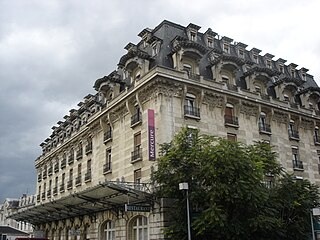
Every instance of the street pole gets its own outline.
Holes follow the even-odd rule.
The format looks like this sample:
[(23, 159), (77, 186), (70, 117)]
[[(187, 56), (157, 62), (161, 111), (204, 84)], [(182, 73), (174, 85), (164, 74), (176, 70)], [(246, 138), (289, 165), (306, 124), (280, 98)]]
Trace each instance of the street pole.
[(314, 231), (313, 218), (313, 210), (311, 210), (310, 213), (311, 224), (312, 234), (312, 240), (316, 240), (315, 237)]
[(179, 183), (179, 190), (186, 190), (187, 210), (187, 220), (188, 240), (191, 240), (191, 234), (190, 217), (189, 202), (188, 187), (188, 183)]

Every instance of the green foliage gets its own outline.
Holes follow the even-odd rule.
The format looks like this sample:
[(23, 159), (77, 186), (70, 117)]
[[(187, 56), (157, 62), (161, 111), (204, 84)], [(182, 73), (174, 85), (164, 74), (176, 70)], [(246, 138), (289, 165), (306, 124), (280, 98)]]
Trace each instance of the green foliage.
[(182, 182), (189, 182), (189, 197), (191, 205), (192, 227), (193, 239), (238, 239), (305, 239), (310, 232), (309, 210), (318, 205), (318, 188), (306, 180), (300, 181), (293, 180), (291, 176), (284, 173), (276, 159), (277, 155), (268, 144), (258, 142), (252, 145), (247, 145), (207, 135), (200, 135), (199, 131), (185, 128), (169, 143), (163, 144), (160, 151), (161, 156), (158, 160), (158, 169), (153, 173), (152, 178), (153, 183), (156, 187), (156, 194), (159, 198), (163, 197), (175, 199), (171, 209), (172, 225), (166, 230), (167, 238), (172, 239), (187, 239), (185, 192), (178, 189), (178, 184)]

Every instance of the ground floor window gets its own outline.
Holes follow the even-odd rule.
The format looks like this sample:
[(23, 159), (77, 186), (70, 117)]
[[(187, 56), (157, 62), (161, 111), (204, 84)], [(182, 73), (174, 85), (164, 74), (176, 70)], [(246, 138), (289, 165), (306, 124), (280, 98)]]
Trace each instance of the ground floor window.
[(115, 225), (114, 221), (107, 221), (105, 225), (104, 232), (104, 240), (115, 240)]
[(146, 217), (142, 216), (137, 216), (133, 221), (131, 226), (132, 232), (132, 240), (148, 240), (148, 220)]

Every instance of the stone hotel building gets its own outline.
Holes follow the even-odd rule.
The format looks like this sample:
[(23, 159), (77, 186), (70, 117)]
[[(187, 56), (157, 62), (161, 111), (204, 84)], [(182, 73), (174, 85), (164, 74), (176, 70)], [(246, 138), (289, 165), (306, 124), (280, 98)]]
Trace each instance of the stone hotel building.
[(320, 122), (319, 107), (320, 89), (306, 68), (290, 63), (269, 53), (261, 54), (261, 50), (256, 48), (248, 49), (246, 44), (235, 41), (228, 37), (219, 35), (211, 29), (200, 32), (200, 26), (191, 23), (186, 27), (165, 20), (153, 29), (146, 28), (137, 35), (142, 38), (137, 44), (129, 43), (125, 46), (127, 53), (121, 57), (116, 70), (94, 82), (95, 95), (88, 94), (78, 105), (78, 109), (72, 109), (52, 129), (52, 133), (41, 145), (43, 152), (34, 162), (37, 173), (36, 200), (35, 206), (20, 210), (11, 217), (19, 221), (27, 221), (35, 226), (36, 234), (55, 240), (79, 239), (134, 240), (141, 239), (146, 240), (165, 239), (162, 232), (166, 224), (166, 201), (159, 199), (153, 199), (150, 176), (155, 167), (160, 143), (167, 142), (184, 126), (200, 129), (202, 133), (209, 134), (249, 144), (259, 140), (268, 142), (275, 147), (282, 165), (287, 171), (293, 173), (296, 179), (306, 178), (316, 183), (320, 183), (319, 167), (320, 149), (320, 137), (319, 132)]

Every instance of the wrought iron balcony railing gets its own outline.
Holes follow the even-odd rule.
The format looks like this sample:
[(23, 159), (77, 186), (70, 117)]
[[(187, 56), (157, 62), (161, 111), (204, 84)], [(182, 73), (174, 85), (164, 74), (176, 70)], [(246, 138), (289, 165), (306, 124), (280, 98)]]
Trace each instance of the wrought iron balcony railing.
[(264, 133), (271, 134), (271, 126), (268, 124), (261, 124), (260, 122), (259, 127), (259, 131), (260, 133)]
[(303, 170), (304, 169), (303, 166), (303, 162), (299, 160), (292, 160), (293, 164), (293, 168), (295, 169), (299, 169)]
[(142, 119), (140, 111), (136, 113), (131, 117), (131, 125), (132, 127), (136, 125), (142, 121)]
[(299, 136), (299, 132), (295, 130), (289, 130), (288, 133), (289, 134), (289, 138), (295, 140), (299, 140), (300, 139)]
[(184, 105), (184, 115), (197, 117), (200, 118), (200, 110), (199, 108), (186, 105)]
[(139, 147), (135, 149), (131, 154), (131, 162), (135, 162), (141, 160), (142, 160), (142, 149)]
[(225, 121), (225, 125), (230, 126), (238, 127), (239, 126), (238, 117), (237, 117), (230, 115), (225, 115), (224, 117)]

